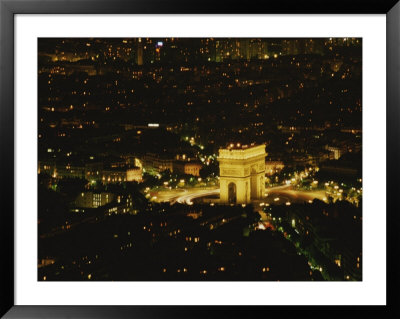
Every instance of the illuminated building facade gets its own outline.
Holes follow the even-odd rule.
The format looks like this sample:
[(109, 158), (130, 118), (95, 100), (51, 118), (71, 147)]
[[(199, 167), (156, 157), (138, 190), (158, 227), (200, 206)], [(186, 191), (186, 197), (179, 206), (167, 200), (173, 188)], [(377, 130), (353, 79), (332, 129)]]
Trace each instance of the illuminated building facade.
[(200, 163), (192, 162), (188, 162), (190, 163), (186, 163), (184, 167), (184, 173), (190, 175), (196, 176), (200, 176), (200, 171), (203, 165)]
[(167, 170), (169, 170), (173, 173), (173, 161), (174, 161), (172, 157), (170, 158), (167, 156), (161, 156), (157, 154), (151, 153), (146, 153), (146, 154), (142, 159), (143, 165), (145, 169), (149, 171), (154, 169), (160, 172)]
[(95, 208), (103, 206), (113, 201), (114, 197), (115, 196), (111, 193), (103, 192), (83, 192), (79, 195), (78, 195), (75, 201), (75, 205), (78, 207), (89, 208)]
[(265, 145), (251, 146), (236, 144), (231, 146), (225, 149), (220, 149), (218, 158), (220, 170), (220, 202), (230, 204), (246, 204), (255, 199), (259, 199), (263, 197), (265, 190), (265, 160), (266, 154), (265, 149)]
[(134, 167), (136, 168), (131, 168), (126, 171), (126, 181), (130, 182), (133, 181), (140, 182), (142, 181), (142, 177), (143, 173), (142, 172), (142, 168), (138, 167)]
[(112, 168), (105, 170), (102, 171), (102, 179), (101, 179), (104, 184), (110, 183), (125, 182), (133, 182), (131, 181), (141, 182), (142, 180), (142, 168), (136, 167), (132, 168)]
[(182, 156), (178, 155), (175, 157), (180, 159), (179, 160), (175, 160), (173, 164), (173, 171), (182, 174), (184, 174), (196, 176), (200, 176), (200, 171), (203, 167), (202, 163), (187, 157), (184, 155)]

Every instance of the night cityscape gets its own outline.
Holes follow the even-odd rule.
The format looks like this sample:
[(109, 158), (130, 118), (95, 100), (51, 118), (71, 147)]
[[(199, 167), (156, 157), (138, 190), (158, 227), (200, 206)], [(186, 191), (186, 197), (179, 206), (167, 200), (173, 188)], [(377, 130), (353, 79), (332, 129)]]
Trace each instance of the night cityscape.
[(362, 38), (38, 38), (38, 281), (362, 281)]

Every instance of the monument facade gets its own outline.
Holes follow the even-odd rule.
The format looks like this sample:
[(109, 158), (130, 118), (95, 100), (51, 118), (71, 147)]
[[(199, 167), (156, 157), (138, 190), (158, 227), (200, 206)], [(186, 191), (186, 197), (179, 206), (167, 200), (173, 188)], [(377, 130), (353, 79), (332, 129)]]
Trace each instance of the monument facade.
[(228, 204), (245, 204), (249, 203), (253, 200), (263, 198), (265, 191), (265, 160), (266, 154), (265, 149), (265, 145), (248, 145), (232, 144), (225, 149), (220, 149), (218, 158), (220, 171), (220, 202)]

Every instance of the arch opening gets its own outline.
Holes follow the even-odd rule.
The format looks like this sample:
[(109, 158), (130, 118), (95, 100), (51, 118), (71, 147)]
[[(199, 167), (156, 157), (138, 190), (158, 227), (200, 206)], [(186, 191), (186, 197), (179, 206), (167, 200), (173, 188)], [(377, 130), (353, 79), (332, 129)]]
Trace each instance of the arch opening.
[(237, 199), (236, 190), (236, 184), (232, 182), (228, 184), (228, 203), (231, 204), (236, 204)]

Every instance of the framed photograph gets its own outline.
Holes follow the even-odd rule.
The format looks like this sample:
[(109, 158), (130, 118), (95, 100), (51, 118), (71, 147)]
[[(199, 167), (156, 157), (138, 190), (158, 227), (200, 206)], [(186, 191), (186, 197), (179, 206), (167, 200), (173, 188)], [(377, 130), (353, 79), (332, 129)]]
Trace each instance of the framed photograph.
[(147, 1), (0, 1), (1, 41), (0, 105), (2, 205), (1, 314), (6, 318), (154, 318), (242, 317), (261, 314), (309, 316), (310, 312), (331, 312), (343, 317), (371, 313), (388, 318), (400, 313), (397, 306), (396, 224), (398, 170), (400, 5), (395, 1), (327, 1), (323, 3), (291, 1), (225, 5), (221, 2)]

